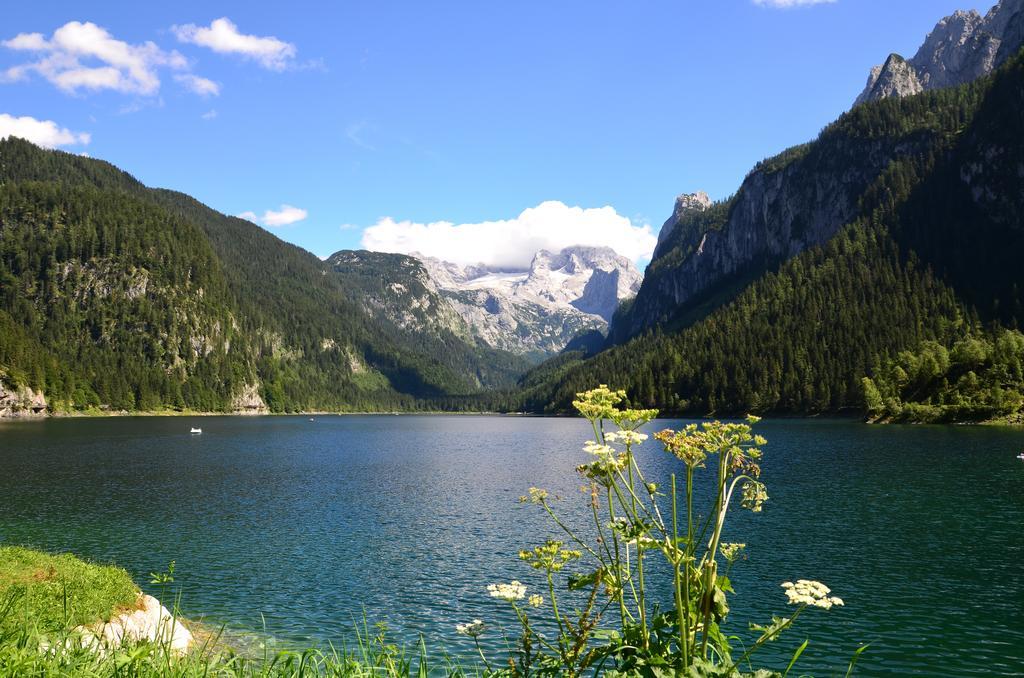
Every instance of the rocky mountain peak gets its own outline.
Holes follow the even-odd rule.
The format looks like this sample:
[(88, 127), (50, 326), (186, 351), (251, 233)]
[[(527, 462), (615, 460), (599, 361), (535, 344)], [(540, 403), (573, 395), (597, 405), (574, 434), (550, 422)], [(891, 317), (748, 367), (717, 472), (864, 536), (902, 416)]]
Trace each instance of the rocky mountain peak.
[(658, 241), (659, 246), (668, 235), (672, 229), (687, 212), (694, 211), (704, 211), (713, 203), (707, 193), (703, 191), (698, 191), (693, 193), (685, 193), (680, 195), (676, 198), (672, 216), (666, 221), (659, 232)]
[(631, 262), (608, 247), (576, 245), (564, 248), (559, 253), (553, 253), (547, 250), (539, 250), (535, 255), (529, 268), (530, 271), (548, 270), (559, 270), (569, 274), (583, 273), (598, 268), (604, 269), (631, 266)]
[(855, 105), (892, 96), (909, 96), (925, 90), (960, 85), (988, 74), (1016, 52), (1024, 42), (1024, 0), (1001, 0), (983, 18), (976, 10), (957, 11), (939, 21), (912, 59), (907, 60), (897, 54), (892, 54), (885, 63), (872, 69), (865, 88), (855, 101)]
[(695, 210), (702, 211), (708, 208), (711, 204), (711, 200), (707, 193), (703, 191), (698, 191), (694, 193), (688, 193), (679, 195), (676, 199), (674, 210), (675, 214), (681, 214), (687, 210)]
[(643, 277), (631, 261), (607, 247), (576, 245), (555, 252), (540, 250), (534, 255), (528, 268), (517, 270), (498, 269), (482, 265), (463, 266), (416, 254), (420, 258), (436, 285), (488, 345), (518, 352), (556, 353), (579, 331), (604, 329), (621, 301), (636, 294)]
[(561, 268), (561, 266), (557, 261), (557, 256), (548, 250), (540, 249), (534, 256), (528, 269), (531, 273), (535, 272), (551, 270)]
[(885, 64), (872, 68), (870, 91), (867, 99), (863, 93), (857, 102), (885, 98), (892, 96), (903, 97), (920, 93), (924, 88), (913, 66), (898, 54), (894, 53), (887, 58)]

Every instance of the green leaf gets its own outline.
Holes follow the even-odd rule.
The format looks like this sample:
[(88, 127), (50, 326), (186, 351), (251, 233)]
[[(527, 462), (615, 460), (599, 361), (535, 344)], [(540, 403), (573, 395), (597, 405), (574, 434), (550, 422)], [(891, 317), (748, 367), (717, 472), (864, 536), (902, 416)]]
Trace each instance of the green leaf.
[(569, 590), (578, 590), (591, 587), (597, 582), (600, 571), (596, 571), (586, 574), (573, 574), (568, 577), (568, 586)]
[(860, 655), (871, 645), (865, 644), (860, 647), (855, 651), (850, 663), (846, 674), (846, 678), (850, 678), (853, 673), (856, 664), (859, 659)]
[(809, 639), (805, 639), (805, 640), (799, 647), (795, 652), (791, 660), (788, 665), (783, 677), (784, 678), (788, 675), (790, 671), (798, 660), (801, 655), (807, 647), (809, 643)]

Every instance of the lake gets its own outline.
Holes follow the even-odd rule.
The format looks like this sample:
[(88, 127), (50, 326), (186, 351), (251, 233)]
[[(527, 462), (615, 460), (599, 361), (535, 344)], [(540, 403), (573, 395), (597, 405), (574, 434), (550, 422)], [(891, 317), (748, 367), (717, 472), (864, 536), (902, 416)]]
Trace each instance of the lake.
[[(532, 485), (564, 496), (559, 509), (581, 522), (585, 506), (573, 468), (588, 458), (581, 449), (590, 429), (582, 419), (466, 416), (320, 416), (84, 419), (0, 423), (0, 542), (73, 553), (126, 567), (147, 591), (160, 595), (147, 576), (175, 560), (185, 615), (284, 644), (326, 640), (351, 643), (356, 620), (386, 621), (397, 640), (413, 644), (422, 633), (428, 645), (464, 655), (469, 648), (453, 626), (477, 617), (516, 632), (505, 604), (487, 597), (486, 584), (519, 579), (534, 587), (537, 579), (515, 553), (556, 534), (537, 508), (516, 501)], [(1024, 463), (1014, 458), (1024, 447), (1024, 431), (997, 427), (869, 426), (848, 421), (765, 420), (756, 429), (768, 438), (763, 476), (771, 498), (759, 515), (737, 510), (723, 538), (747, 543), (748, 559), (733, 570), (735, 613), (728, 630), (749, 640), (746, 623), (788, 613), (780, 582), (800, 578), (820, 579), (846, 601), (845, 608), (807, 610), (795, 627), (759, 656), (781, 668), (804, 638), (812, 639), (797, 668), (816, 675), (841, 674), (860, 643), (871, 643), (857, 667), (860, 676), (1021, 675), (1024, 669)], [(652, 476), (663, 480), (679, 466), (652, 439), (638, 453)], [(488, 633), (490, 650), (501, 653), (498, 630)], [(189, 436), (189, 426), (202, 426), (203, 435)], [(660, 420), (651, 430), (682, 423)]]

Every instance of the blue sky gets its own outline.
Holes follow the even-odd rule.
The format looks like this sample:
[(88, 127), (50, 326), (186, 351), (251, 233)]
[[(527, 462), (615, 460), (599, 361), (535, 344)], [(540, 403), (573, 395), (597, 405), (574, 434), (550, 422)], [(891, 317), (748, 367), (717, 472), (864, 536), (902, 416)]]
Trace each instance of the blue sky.
[[(109, 160), (149, 185), (181, 190), (228, 214), (247, 214), (273, 232), (320, 255), (360, 246), (370, 225), (378, 246), (449, 248), (453, 260), (516, 258), (564, 227), (563, 240), (593, 233), (639, 261), (680, 193), (704, 189), (715, 199), (729, 196), (755, 161), (810, 138), (848, 107), (864, 85), (869, 69), (894, 50), (910, 57), (937, 20), (956, 9), (987, 10), (990, 4), (956, 0), (841, 0), (779, 10), (751, 0), (674, 0), (670, 2), (292, 2), (59, 2), (13, 3), (6, 7), (0, 35), (0, 122), (26, 117), (55, 123), (44, 131), (51, 145)], [(533, 241), (519, 246), (512, 237), (529, 221)], [(434, 222), (479, 225), (463, 238), (458, 226), (419, 226)], [(116, 65), (82, 55), (95, 47)], [(62, 34), (61, 48), (54, 32), (70, 22), (81, 22)]]

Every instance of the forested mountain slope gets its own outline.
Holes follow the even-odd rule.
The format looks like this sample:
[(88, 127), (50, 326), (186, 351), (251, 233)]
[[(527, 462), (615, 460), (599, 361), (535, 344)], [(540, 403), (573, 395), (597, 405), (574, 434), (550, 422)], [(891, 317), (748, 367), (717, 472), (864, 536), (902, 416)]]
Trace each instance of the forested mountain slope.
[(393, 324), (371, 316), (352, 298), (347, 279), (310, 254), (241, 219), (223, 215), (182, 194), (147, 188), (108, 163), (36, 147), (18, 139), (0, 141), (0, 386), (8, 395), (20, 387), (45, 394), (51, 410), (101, 407), (124, 410), (183, 408), (202, 410), (347, 410), (413, 408), (424, 398), (473, 393), (493, 378), (489, 360), (497, 361), (492, 383), (504, 383), (516, 373), (516, 361), (497, 352), (484, 356), (453, 339), (452, 352), (478, 355), (475, 362), (449, 356), (442, 346), (425, 345)]
[[(902, 99), (892, 98), (859, 106), (825, 129), (815, 142), (788, 151), (756, 167), (734, 199), (688, 215), (661, 246), (634, 306), (616, 320), (615, 337), (635, 337), (584, 362), (565, 355), (554, 365), (543, 366), (523, 379), (524, 390), (511, 405), (542, 411), (565, 409), (573, 393), (600, 381), (627, 389), (632, 400), (671, 411), (696, 413), (756, 411), (806, 413), (864, 407), (863, 378), (899, 352), (931, 339), (948, 346), (982, 326), (1018, 326), (1024, 317), (1021, 295), (1024, 271), (1024, 62), (1019, 55), (990, 77), (953, 89), (937, 90)], [(703, 242), (702, 256), (714, 256), (720, 265), (703, 268), (693, 263)]]
[(350, 301), (380, 323), (394, 329), (393, 334), (435, 358), (453, 372), (468, 375), (474, 387), (487, 388), (511, 386), (531, 365), (523, 356), (491, 347), (481, 341), (467, 321), (440, 292), (421, 261), (411, 256), (362, 250), (342, 250), (328, 257), (329, 270), (340, 279)]

